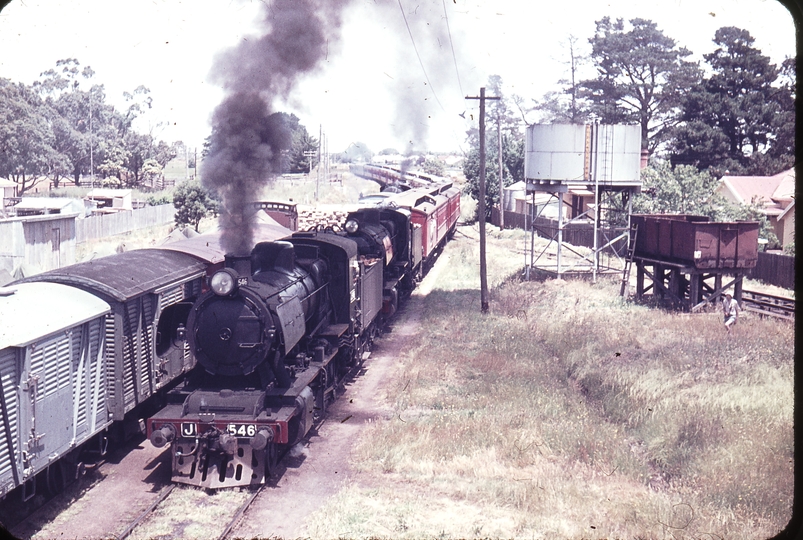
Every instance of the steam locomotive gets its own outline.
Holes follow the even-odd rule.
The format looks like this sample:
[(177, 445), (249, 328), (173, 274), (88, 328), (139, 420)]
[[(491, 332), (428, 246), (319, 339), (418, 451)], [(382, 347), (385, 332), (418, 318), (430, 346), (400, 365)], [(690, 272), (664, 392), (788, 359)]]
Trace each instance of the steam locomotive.
[(147, 421), (147, 435), (155, 447), (171, 446), (173, 481), (211, 489), (262, 484), (274, 469), (281, 451), (301, 441), (335, 398), (343, 379), (369, 356), (373, 340), (397, 308), (399, 299), (409, 294), (455, 226), (459, 212), (459, 192), (449, 186), (429, 187), (415, 199), (406, 191), (407, 208), (390, 198), (381, 206), (365, 207), (349, 214), (341, 231), (331, 228), (297, 232), (282, 240), (257, 243), (249, 255), (226, 255), (225, 266), (209, 278), (210, 290), (200, 296), (190, 307), (186, 327), (181, 329), (198, 364), (183, 385), (167, 393), (168, 405)]

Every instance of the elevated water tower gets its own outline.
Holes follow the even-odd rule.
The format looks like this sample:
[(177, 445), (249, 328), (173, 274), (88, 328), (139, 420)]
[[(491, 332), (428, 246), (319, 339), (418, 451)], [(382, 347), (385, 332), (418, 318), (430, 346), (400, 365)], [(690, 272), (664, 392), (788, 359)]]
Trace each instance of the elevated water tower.
[[(585, 125), (569, 124), (539, 124), (529, 126), (526, 132), (525, 159), (525, 178), (527, 195), (532, 197), (529, 212), (528, 224), (531, 232), (529, 259), (525, 272), (528, 278), (532, 270), (540, 270), (559, 277), (567, 273), (592, 273), (595, 279), (598, 273), (620, 272), (621, 268), (614, 269), (610, 265), (611, 256), (622, 259), (629, 243), (630, 231), (629, 218), (632, 208), (632, 195), (641, 191), (641, 127), (634, 125), (605, 125), (594, 123)], [(581, 253), (564, 240), (567, 232), (576, 235), (592, 233), (591, 254)], [(544, 194), (549, 194), (548, 202), (557, 201), (557, 220), (544, 219), (541, 214), (550, 204), (536, 205), (536, 193), (543, 202)], [(551, 240), (541, 252), (536, 254), (534, 238), (537, 231)], [(627, 220), (623, 223), (615, 223), (614, 218), (626, 209)], [(548, 248), (557, 242), (557, 256), (546, 255)], [(564, 250), (569, 250), (573, 256), (569, 262)], [(608, 262), (601, 264), (601, 257)]]

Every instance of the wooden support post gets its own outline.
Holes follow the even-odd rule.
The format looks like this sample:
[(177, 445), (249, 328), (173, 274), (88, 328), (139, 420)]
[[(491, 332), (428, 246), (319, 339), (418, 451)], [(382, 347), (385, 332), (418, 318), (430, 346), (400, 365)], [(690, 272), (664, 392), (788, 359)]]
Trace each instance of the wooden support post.
[(653, 295), (656, 295), (657, 292), (661, 299), (665, 296), (664, 292), (666, 289), (665, 282), (664, 269), (662, 265), (656, 263), (654, 268), (653, 283)]
[(679, 297), (679, 281), (678, 270), (672, 267), (669, 271), (669, 282), (668, 287), (670, 294), (676, 297)]
[(645, 274), (644, 265), (643, 261), (638, 260), (637, 263), (637, 273), (636, 296), (637, 300), (641, 300), (644, 294), (644, 282)]
[(743, 275), (737, 274), (734, 286), (734, 298), (740, 306), (742, 301)]
[(699, 303), (702, 298), (702, 289), (701, 285), (702, 279), (702, 274), (691, 274), (690, 278), (691, 278), (690, 284), (689, 295), (690, 306), (694, 306)]

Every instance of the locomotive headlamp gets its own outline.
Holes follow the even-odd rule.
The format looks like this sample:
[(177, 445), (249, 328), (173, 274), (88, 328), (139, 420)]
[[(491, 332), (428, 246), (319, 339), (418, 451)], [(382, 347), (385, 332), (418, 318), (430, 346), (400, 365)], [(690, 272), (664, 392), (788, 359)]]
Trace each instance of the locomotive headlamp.
[(357, 220), (351, 219), (347, 221), (346, 222), (344, 227), (347, 233), (352, 234), (356, 233), (359, 229), (359, 223)]
[(231, 294), (236, 288), (236, 281), (235, 277), (230, 269), (223, 269), (213, 275), (210, 281), (210, 287), (214, 293), (221, 296), (225, 296)]

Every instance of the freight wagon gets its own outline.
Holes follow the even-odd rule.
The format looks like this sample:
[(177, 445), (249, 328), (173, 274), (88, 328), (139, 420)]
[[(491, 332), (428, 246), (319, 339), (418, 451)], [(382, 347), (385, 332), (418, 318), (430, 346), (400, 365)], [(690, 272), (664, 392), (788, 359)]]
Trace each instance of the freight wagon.
[(759, 223), (752, 221), (722, 222), (711, 222), (707, 216), (681, 215), (633, 215), (630, 222), (638, 227), (635, 255), (638, 256), (687, 264), (697, 269), (747, 269), (755, 267), (757, 260)]

